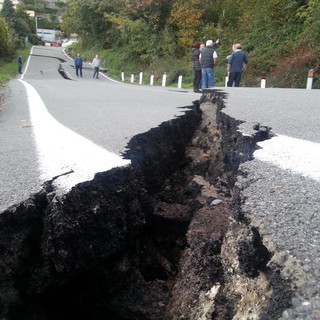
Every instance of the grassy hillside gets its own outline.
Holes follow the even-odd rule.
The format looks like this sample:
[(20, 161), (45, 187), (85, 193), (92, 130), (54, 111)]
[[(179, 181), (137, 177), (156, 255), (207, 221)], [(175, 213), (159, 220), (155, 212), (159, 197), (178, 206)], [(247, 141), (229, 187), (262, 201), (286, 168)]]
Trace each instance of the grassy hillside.
[[(314, 69), (313, 89), (320, 88), (319, 72), (320, 56), (320, 46), (311, 46), (307, 43), (292, 44), (292, 49), (287, 52), (282, 52), (280, 48), (259, 48), (255, 50), (246, 50), (245, 41), (243, 50), (247, 53), (249, 60), (248, 67), (243, 75), (242, 86), (253, 87), (259, 87), (262, 73), (266, 71), (267, 79), (267, 87), (290, 88), (305, 88), (306, 86), (309, 69)], [(99, 54), (102, 60), (102, 65), (108, 69), (108, 74), (115, 79), (120, 80), (121, 71), (125, 72), (126, 81), (130, 81), (130, 75), (134, 74), (137, 82), (139, 71), (144, 71), (144, 83), (149, 84), (150, 75), (154, 73), (156, 85), (161, 85), (162, 76), (164, 72), (167, 74), (167, 83), (171, 86), (177, 86), (179, 74), (183, 76), (183, 88), (192, 88), (192, 81), (193, 75), (191, 57), (189, 53), (181, 57), (169, 56), (156, 59), (150, 64), (142, 64), (138, 61), (133, 60), (129, 60), (126, 53), (120, 54), (115, 49), (103, 50), (86, 50), (81, 48), (81, 45), (77, 44), (68, 48), (69, 54), (75, 56), (79, 51), (85, 60), (92, 60), (95, 55)], [(219, 58), (215, 76), (216, 86), (224, 86), (227, 62), (226, 58), (230, 51), (230, 47), (222, 43), (217, 52)]]
[(5, 59), (0, 60), (0, 88), (4, 86), (8, 81), (15, 77), (18, 73), (18, 69), (17, 58), (19, 54), (22, 56), (24, 65), (28, 57), (30, 50), (31, 47), (26, 47), (28, 48), (21, 49), (17, 51), (16, 56), (14, 59), (4, 60)]
[(129, 76), (132, 73), (136, 74), (141, 70), (148, 74), (153, 73), (159, 82), (164, 71), (167, 73), (169, 84), (175, 84), (179, 75), (183, 75), (185, 85), (190, 87), (193, 75), (190, 56), (191, 46), (194, 41), (204, 42), (208, 39), (220, 39), (221, 43), (217, 50), (219, 59), (215, 77), (217, 86), (223, 86), (226, 69), (226, 57), (230, 54), (233, 43), (241, 43), (250, 60), (241, 85), (259, 87), (262, 71), (267, 73), (267, 87), (305, 88), (309, 69), (314, 69), (314, 88), (319, 88), (320, 38), (319, 28), (320, 22), (320, 2), (316, 0), (247, 0), (235, 4), (233, 0), (206, 1), (194, 0), (190, 1), (176, 0), (144, 0), (140, 2), (125, 0), (114, 2), (101, 0), (98, 8), (88, 3), (86, 7), (81, 6), (77, 0), (69, 0), (69, 6), (64, 17), (63, 27), (65, 31), (72, 30), (78, 33), (83, 45), (73, 49), (91, 57), (95, 54), (93, 48), (101, 48), (96, 50), (102, 56), (111, 76), (118, 78), (122, 70)]

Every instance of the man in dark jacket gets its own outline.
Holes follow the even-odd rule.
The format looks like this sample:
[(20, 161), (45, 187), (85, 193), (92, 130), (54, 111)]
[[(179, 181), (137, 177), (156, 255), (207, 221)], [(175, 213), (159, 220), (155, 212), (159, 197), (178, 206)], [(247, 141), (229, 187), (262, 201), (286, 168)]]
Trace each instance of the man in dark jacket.
[(206, 46), (201, 50), (200, 59), (202, 75), (202, 89), (213, 87), (214, 87), (214, 66), (216, 65), (217, 61), (217, 54), (214, 47), (214, 43), (211, 39), (206, 41)]
[(192, 51), (192, 55), (193, 65), (194, 75), (193, 84), (194, 92), (199, 93), (201, 88), (201, 67), (199, 59), (200, 53), (200, 47), (201, 43), (200, 42), (196, 42), (193, 44)]
[(17, 60), (18, 64), (18, 70), (19, 74), (22, 74), (22, 67), (23, 63), (21, 55), (19, 55)]
[(241, 44), (235, 44), (234, 47), (235, 50), (231, 55), (228, 60), (228, 65), (229, 79), (227, 83), (227, 87), (232, 87), (234, 82), (235, 87), (239, 87), (242, 75), (242, 71), (245, 69), (247, 62), (248, 64), (248, 59), (246, 55), (242, 52), (241, 48)]
[(80, 77), (82, 77), (82, 68), (83, 62), (81, 57), (79, 53), (78, 52), (77, 56), (74, 61), (75, 64), (76, 74), (78, 77), (80, 72)]

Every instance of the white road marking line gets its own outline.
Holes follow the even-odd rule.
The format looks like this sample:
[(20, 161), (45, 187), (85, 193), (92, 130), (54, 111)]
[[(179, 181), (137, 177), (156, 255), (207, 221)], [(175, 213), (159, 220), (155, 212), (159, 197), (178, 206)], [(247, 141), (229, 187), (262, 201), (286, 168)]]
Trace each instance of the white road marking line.
[(264, 141), (258, 144), (262, 148), (254, 152), (254, 157), (262, 161), (272, 163), (281, 168), (286, 170), (290, 170), (301, 175), (320, 182), (320, 144), (305, 140), (290, 137), (282, 135), (279, 135), (268, 140)]
[(75, 171), (69, 175), (59, 178), (57, 185), (64, 190), (68, 190), (77, 183), (93, 179), (95, 173), (109, 170), (115, 167), (124, 166), (131, 162), (115, 154), (108, 151), (64, 126), (50, 115), (43, 101), (35, 89), (28, 83), (20, 79), (26, 89), (28, 97), (30, 116), (36, 143), (40, 166), (41, 175), (41, 179), (45, 180), (49, 180), (56, 176), (71, 170)]

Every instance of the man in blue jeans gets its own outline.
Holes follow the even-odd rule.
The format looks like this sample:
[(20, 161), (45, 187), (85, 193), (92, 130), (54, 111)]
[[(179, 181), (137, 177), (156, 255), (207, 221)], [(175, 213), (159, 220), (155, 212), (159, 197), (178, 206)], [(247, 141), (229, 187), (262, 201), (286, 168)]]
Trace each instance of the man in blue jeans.
[(81, 57), (79, 53), (78, 53), (76, 58), (74, 60), (76, 72), (77, 78), (79, 75), (80, 72), (80, 77), (82, 77), (82, 70), (83, 62)]
[(246, 55), (242, 52), (241, 48), (241, 44), (235, 44), (234, 47), (234, 51), (228, 59), (228, 67), (229, 79), (227, 83), (228, 88), (229, 87), (233, 87), (233, 82), (235, 87), (239, 87), (242, 75), (242, 71), (245, 69), (247, 62), (248, 64), (248, 59)]
[(214, 87), (214, 66), (216, 65), (217, 61), (217, 54), (214, 47), (214, 43), (211, 39), (206, 41), (206, 45), (201, 51), (200, 58), (202, 77), (202, 89), (211, 88), (209, 87)]

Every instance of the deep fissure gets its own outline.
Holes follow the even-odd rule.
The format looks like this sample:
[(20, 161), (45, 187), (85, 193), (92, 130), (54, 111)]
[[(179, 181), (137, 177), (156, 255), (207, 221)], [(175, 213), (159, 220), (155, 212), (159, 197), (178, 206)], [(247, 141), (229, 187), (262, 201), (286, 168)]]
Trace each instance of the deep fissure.
[(164, 123), (146, 133), (135, 136), (130, 142), (124, 156), (131, 159), (132, 165), (97, 174), (93, 180), (79, 184), (63, 197), (56, 195), (50, 182), (46, 183), (42, 191), (29, 199), (6, 210), (0, 216), (0, 314), (3, 319), (111, 319), (115, 320), (134, 319), (235, 319), (244, 318), (274, 319), (290, 306), (291, 283), (280, 275), (281, 266), (269, 263), (272, 255), (264, 245), (259, 232), (241, 212), (241, 199), (235, 184), (240, 162), (251, 160), (257, 141), (271, 137), (270, 128), (256, 126), (256, 134), (251, 137), (243, 136), (237, 129), (239, 122), (222, 113), (224, 92), (208, 91), (180, 117)]

